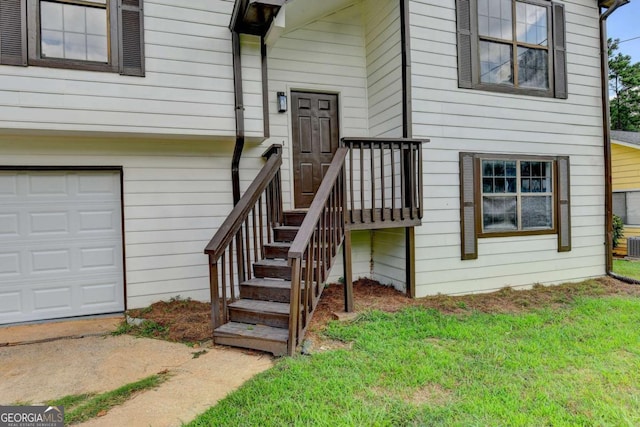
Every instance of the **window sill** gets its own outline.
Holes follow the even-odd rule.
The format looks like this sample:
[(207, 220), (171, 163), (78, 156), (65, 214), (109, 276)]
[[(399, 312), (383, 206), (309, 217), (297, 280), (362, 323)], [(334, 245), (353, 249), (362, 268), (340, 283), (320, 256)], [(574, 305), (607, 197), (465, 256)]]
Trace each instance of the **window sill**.
[(538, 230), (516, 231), (488, 232), (478, 233), (478, 238), (508, 237), (526, 236), (543, 235), (550, 235), (557, 234), (557, 229), (551, 229), (549, 230)]
[(517, 88), (506, 85), (478, 84), (474, 84), (471, 90), (478, 90), (490, 92), (504, 93), (508, 94), (530, 96), (540, 97), (547, 98), (554, 98), (554, 95), (551, 90), (528, 89), (522, 88)]
[(58, 59), (41, 59), (31, 58), (27, 61), (29, 66), (36, 66), (54, 68), (69, 69), (85, 71), (112, 72), (111, 73), (119, 72), (118, 70), (114, 65), (102, 63), (86, 61), (81, 61)]

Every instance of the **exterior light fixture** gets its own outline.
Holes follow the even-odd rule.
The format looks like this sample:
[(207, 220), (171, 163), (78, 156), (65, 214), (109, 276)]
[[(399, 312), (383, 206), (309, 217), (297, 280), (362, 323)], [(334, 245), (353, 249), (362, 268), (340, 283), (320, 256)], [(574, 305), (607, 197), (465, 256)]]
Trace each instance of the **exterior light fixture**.
[(284, 92), (277, 92), (277, 101), (278, 111), (279, 113), (283, 113), (287, 111), (287, 97)]

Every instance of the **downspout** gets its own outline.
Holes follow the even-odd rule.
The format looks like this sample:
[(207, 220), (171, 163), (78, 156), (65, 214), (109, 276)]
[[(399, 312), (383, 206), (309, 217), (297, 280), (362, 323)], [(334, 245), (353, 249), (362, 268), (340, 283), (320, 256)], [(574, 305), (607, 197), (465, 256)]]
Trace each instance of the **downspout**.
[(601, 50), (600, 54), (601, 58), (601, 75), (603, 122), (604, 148), (605, 190), (605, 257), (606, 271), (607, 275), (626, 282), (640, 285), (639, 281), (617, 275), (613, 272), (613, 248), (612, 244), (613, 240), (612, 236), (613, 230), (612, 174), (611, 155), (610, 111), (608, 84), (609, 69), (608, 64), (608, 50), (606, 20), (612, 13), (620, 7), (628, 3), (631, 0), (615, 0), (613, 4), (600, 14), (600, 38)]
[(231, 29), (232, 35), (233, 71), (234, 77), (235, 112), (236, 134), (236, 140), (233, 154), (231, 167), (233, 200), (234, 206), (240, 201), (240, 189), (239, 166), (245, 140), (244, 113), (243, 96), (242, 73), (240, 35), (237, 31)]

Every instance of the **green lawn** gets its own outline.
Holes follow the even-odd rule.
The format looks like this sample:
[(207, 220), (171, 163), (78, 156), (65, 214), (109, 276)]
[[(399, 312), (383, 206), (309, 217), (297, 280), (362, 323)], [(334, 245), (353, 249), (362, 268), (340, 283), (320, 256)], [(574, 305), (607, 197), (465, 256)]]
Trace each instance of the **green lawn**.
[(580, 298), (565, 308), (541, 310), (523, 314), (494, 314), (446, 315), (432, 309), (408, 308), (396, 314), (373, 312), (350, 324), (330, 323), (326, 333), (334, 339), (353, 342), (352, 350), (338, 350), (280, 360), (275, 367), (253, 379), (192, 422), (190, 426), (255, 426), (307, 425), (344, 426), (365, 425), (388, 426), (417, 425), (440, 426), (513, 426), (640, 425), (640, 299), (633, 297)]
[(615, 273), (623, 276), (635, 279), (640, 280), (640, 261), (630, 261), (626, 260), (614, 259), (613, 264), (613, 269)]

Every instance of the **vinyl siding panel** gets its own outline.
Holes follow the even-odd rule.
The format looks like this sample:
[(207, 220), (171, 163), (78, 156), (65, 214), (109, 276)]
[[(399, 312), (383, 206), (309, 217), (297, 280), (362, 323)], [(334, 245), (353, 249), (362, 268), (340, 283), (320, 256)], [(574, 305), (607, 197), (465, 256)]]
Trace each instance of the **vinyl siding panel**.
[(232, 199), (229, 181), (229, 166), (233, 144), (178, 140), (160, 140), (77, 138), (23, 137), (0, 137), (0, 150), (3, 154), (0, 165), (5, 166), (61, 166), (117, 166), (123, 168), (123, 197), (125, 260), (128, 308), (142, 307), (156, 301), (179, 295), (200, 300), (209, 300), (209, 273), (204, 248), (210, 239), (232, 209)]
[(402, 70), (401, 47), (400, 9), (398, 1), (378, 0), (365, 0), (363, 4), (364, 13), (367, 71), (367, 82), (370, 135), (381, 137), (401, 137), (403, 120), (402, 115)]
[(614, 141), (612, 144), (612, 176), (613, 190), (640, 190), (640, 146), (635, 148), (625, 145), (616, 144)]
[(372, 241), (373, 274), (373, 278), (383, 284), (391, 285), (402, 292), (406, 292), (406, 258), (405, 229), (401, 228), (390, 228), (388, 229), (377, 230), (373, 232)]
[[(231, 37), (228, 26), (233, 5), (232, 0), (194, 1), (178, 4), (164, 0), (146, 0), (145, 5), (145, 32), (146, 76), (141, 78), (110, 73), (35, 67), (0, 66), (0, 129), (29, 129), (67, 131), (137, 133), (150, 134), (213, 136), (232, 138), (235, 134)], [(260, 48), (254, 37), (242, 37), (247, 135), (258, 137), (263, 134), (260, 60)]]
[[(569, 98), (565, 100), (522, 96), (458, 88), (455, 10), (455, 1), (411, 0), (410, 6), (412, 74), (413, 134), (415, 138), (430, 138), (431, 142), (424, 147), (424, 177), (425, 210), (422, 226), (416, 229), (417, 296), (439, 293), (453, 294), (494, 290), (506, 286), (529, 286), (535, 283), (561, 283), (604, 274), (604, 167), (601, 119), (598, 12), (595, 2), (588, 0), (566, 1)], [(460, 151), (545, 155), (569, 155), (571, 164), (572, 251), (557, 253), (557, 235), (478, 239), (478, 260), (461, 261), (460, 256), (459, 171), (458, 156)]]

